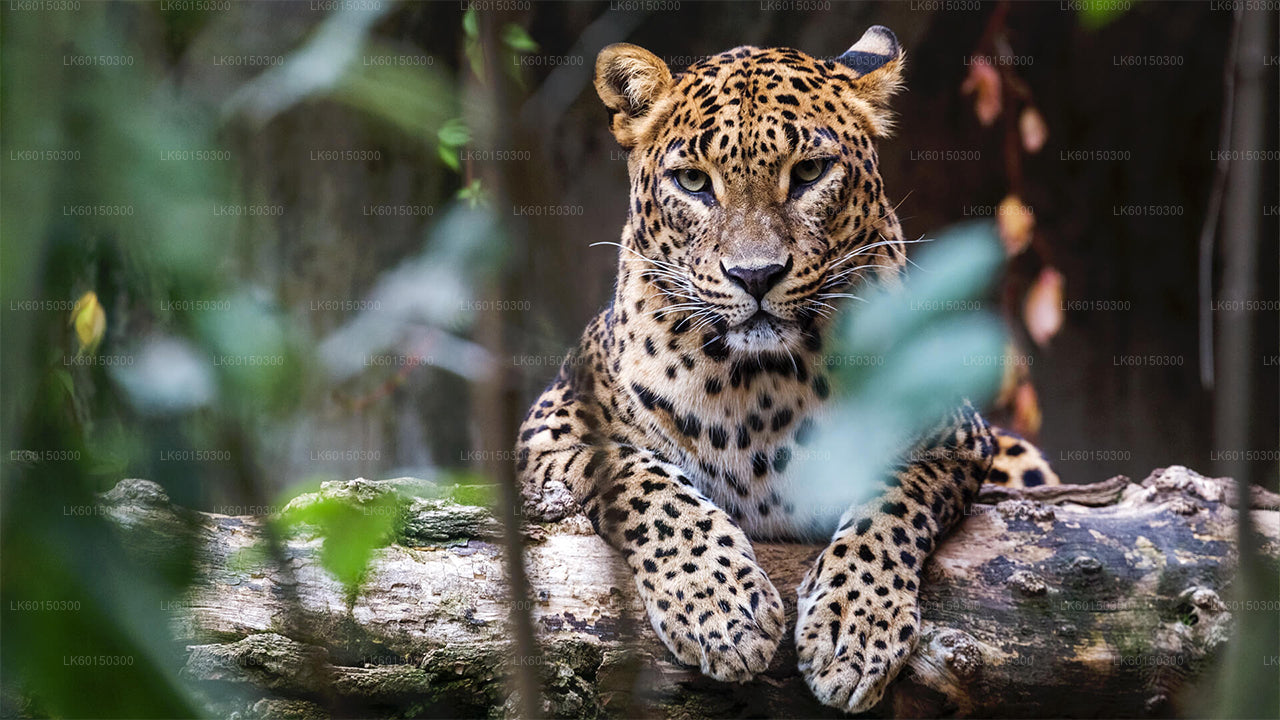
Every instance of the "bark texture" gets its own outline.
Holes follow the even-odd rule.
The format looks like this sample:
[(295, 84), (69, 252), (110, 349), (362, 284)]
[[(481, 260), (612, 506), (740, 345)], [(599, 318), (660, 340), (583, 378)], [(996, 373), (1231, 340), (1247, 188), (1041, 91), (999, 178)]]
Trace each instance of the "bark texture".
[[(794, 644), (787, 640), (767, 673), (745, 686), (720, 684), (674, 663), (647, 623), (623, 562), (579, 518), (526, 528), (526, 565), (535, 597), (519, 601), (534, 619), (543, 647), (535, 657), (517, 657), (512, 649), (499, 527), (485, 508), (452, 500), (445, 490), (424, 480), (354, 481), (330, 484), (289, 504), (292, 510), (327, 501), (361, 511), (394, 514), (395, 541), (377, 550), (358, 590), (343, 585), (322, 566), (324, 537), (304, 526), (277, 536), (274, 552), (266, 541), (268, 518), (199, 513), (173, 506), (154, 482), (127, 479), (103, 497), (104, 506), (139, 553), (162, 559), (178, 537), (196, 540), (200, 579), (171, 616), (174, 632), (190, 647), (183, 674), (200, 686), (215, 709), (245, 717), (317, 717), (331, 714), (392, 717), (499, 716), (515, 712), (507, 678), (520, 668), (537, 674), (544, 689), (543, 707), (547, 715), (577, 717), (841, 717), (840, 713), (817, 704), (796, 672)], [(1183, 691), (1213, 662), (1237, 619), (1261, 608), (1235, 608), (1229, 599), (1235, 563), (1235, 484), (1176, 466), (1156, 471), (1140, 484), (1121, 477), (1090, 485), (1007, 490), (987, 487), (967, 518), (929, 560), (921, 593), (922, 633), (919, 648), (877, 713), (912, 716), (1144, 716), (1169, 714)], [(794, 628), (796, 587), (818, 546), (757, 543), (758, 558), (788, 603), (788, 619)], [(1255, 488), (1248, 501), (1264, 555), (1274, 569), (1280, 556), (1280, 497)]]

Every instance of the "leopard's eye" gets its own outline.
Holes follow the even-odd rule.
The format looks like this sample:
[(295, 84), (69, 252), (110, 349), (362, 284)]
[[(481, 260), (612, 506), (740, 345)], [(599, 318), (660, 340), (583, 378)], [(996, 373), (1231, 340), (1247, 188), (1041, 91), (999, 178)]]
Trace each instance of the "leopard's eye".
[(813, 183), (824, 175), (830, 164), (830, 159), (821, 158), (803, 160), (795, 164), (792, 168), (791, 173), (793, 186), (807, 185)]
[(675, 178), (680, 187), (691, 193), (700, 193), (709, 189), (710, 183), (710, 178), (705, 172), (694, 169), (680, 169), (675, 172)]

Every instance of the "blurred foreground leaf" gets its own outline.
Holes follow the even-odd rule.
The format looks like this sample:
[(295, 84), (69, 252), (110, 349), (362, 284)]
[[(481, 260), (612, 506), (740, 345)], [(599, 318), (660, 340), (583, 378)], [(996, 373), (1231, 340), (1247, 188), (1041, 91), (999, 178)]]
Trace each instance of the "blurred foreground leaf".
[(336, 498), (325, 498), (287, 510), (282, 519), (287, 526), (311, 525), (324, 538), (320, 557), (321, 563), (345, 588), (349, 608), (353, 605), (365, 577), (369, 563), (375, 551), (393, 542), (400, 511), (398, 502), (394, 495), (383, 495), (357, 505)]
[(866, 302), (848, 308), (840, 316), (823, 372), (829, 373), (837, 400), (830, 418), (811, 445), (796, 452), (797, 476), (805, 478), (803, 486), (795, 486), (789, 498), (801, 518), (808, 517), (817, 534), (828, 534), (846, 508), (866, 500), (921, 433), (933, 427), (966, 396), (978, 406), (997, 390), (1004, 358), (1005, 333), (1001, 322), (984, 308), (984, 296), (1003, 256), (992, 222), (980, 222), (951, 227), (920, 252), (903, 288), (897, 290), (877, 289), (863, 296)]

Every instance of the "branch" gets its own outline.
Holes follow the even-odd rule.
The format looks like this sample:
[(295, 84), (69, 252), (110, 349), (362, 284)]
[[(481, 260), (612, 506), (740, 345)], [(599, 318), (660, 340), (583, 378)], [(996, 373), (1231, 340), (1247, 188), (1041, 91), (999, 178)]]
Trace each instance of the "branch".
[[(796, 671), (795, 646), (786, 641), (767, 674), (744, 686), (717, 683), (674, 663), (647, 623), (625, 566), (580, 517), (527, 529), (526, 567), (535, 598), (528, 603), (543, 645), (537, 656), (519, 657), (512, 651), (500, 529), (486, 510), (418, 496), (442, 492), (424, 480), (359, 481), (326, 484), (320, 493), (296, 499), (294, 505), (335, 497), (359, 506), (389, 494), (401, 498), (405, 522), (398, 542), (380, 550), (352, 607), (344, 588), (319, 566), (320, 538), (296, 533), (285, 545), (291, 580), (266, 563), (245, 563), (243, 551), (256, 545), (265, 519), (199, 513), (172, 506), (155, 483), (126, 479), (104, 497), (105, 509), (140, 552), (164, 555), (166, 536), (197, 528), (199, 579), (173, 620), (180, 639), (191, 644), (183, 674), (206, 691), (217, 712), (296, 716), (323, 715), (339, 707), (346, 714), (484, 716), (501, 707), (510, 715), (519, 707), (504, 679), (518, 665), (534, 666), (543, 681), (543, 711), (556, 716), (841, 716), (817, 704)], [(922, 637), (916, 653), (880, 708), (896, 715), (1126, 716), (1169, 712), (1171, 698), (1212, 663), (1241, 610), (1228, 602), (1235, 566), (1235, 483), (1174, 467), (1157, 471), (1139, 485), (1121, 477), (1093, 485), (1015, 490), (987, 487), (963, 524), (927, 562), (921, 595)], [(788, 602), (788, 619), (794, 624), (794, 590), (818, 546), (760, 543), (756, 555)], [(1254, 487), (1252, 516), (1263, 552), (1274, 565), (1280, 555), (1280, 497)], [(290, 617), (282, 582), (289, 582), (304, 618)]]

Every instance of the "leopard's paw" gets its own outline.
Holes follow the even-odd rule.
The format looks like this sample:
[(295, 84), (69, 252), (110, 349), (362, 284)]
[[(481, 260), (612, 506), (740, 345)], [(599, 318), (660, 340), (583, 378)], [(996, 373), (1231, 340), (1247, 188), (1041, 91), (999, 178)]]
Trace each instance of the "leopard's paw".
[[(767, 669), (775, 654), (785, 629), (785, 619), (779, 594), (767, 576), (752, 559), (742, 555), (728, 557), (707, 552), (695, 563), (688, 561), (675, 565), (673, 578), (664, 573), (637, 577), (652, 625), (665, 644), (682, 663), (700, 667), (704, 674), (721, 681), (745, 682)], [(645, 588), (642, 578), (648, 580), (654, 589)]]
[(827, 549), (800, 585), (796, 631), (799, 667), (813, 693), (822, 703), (853, 713), (866, 711), (880, 702), (887, 686), (903, 667), (916, 644), (919, 619), (917, 600), (918, 577), (914, 571), (862, 544), (837, 542)]

